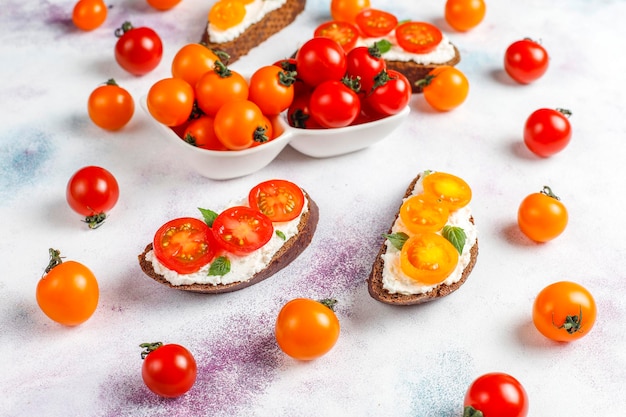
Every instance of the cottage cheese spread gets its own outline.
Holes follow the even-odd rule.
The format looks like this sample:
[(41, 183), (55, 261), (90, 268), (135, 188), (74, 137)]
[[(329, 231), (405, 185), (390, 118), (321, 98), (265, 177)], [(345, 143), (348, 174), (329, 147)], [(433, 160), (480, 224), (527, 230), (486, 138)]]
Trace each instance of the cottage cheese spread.
[(219, 30), (209, 23), (207, 30), (210, 41), (214, 43), (223, 43), (231, 41), (240, 36), (247, 28), (261, 20), (266, 14), (283, 6), (288, 0), (255, 0), (249, 4), (245, 5), (246, 10), (246, 14), (242, 22), (225, 30)]
[(382, 54), (383, 58), (388, 61), (401, 61), (405, 62), (412, 61), (418, 64), (426, 65), (431, 64), (443, 64), (449, 61), (454, 57), (456, 53), (453, 45), (445, 35), (434, 51), (423, 54), (416, 54), (407, 52), (398, 45), (395, 35), (393, 32), (382, 38), (359, 38), (356, 46), (371, 46), (376, 42), (384, 39), (390, 42), (392, 46), (390, 50)]
[[(287, 241), (298, 233), (298, 227), (302, 215), (309, 210), (308, 199), (305, 199), (306, 203), (302, 211), (298, 217), (288, 222), (273, 222), (275, 231), (279, 230), (284, 234), (285, 238), (284, 240), (274, 233), (269, 242), (261, 248), (245, 256), (227, 255), (231, 264), (230, 272), (222, 276), (216, 275), (208, 275), (210, 263), (204, 266), (197, 272), (190, 274), (180, 274), (167, 268), (156, 259), (153, 251), (146, 252), (145, 258), (149, 262), (151, 262), (155, 272), (161, 275), (169, 282), (173, 285), (208, 284), (219, 285), (245, 281), (251, 278), (255, 274), (266, 268), (272, 258)], [(231, 204), (228, 207), (239, 205), (247, 205), (247, 201), (239, 201)]]
[[(389, 293), (398, 293), (407, 295), (426, 293), (441, 284), (435, 285), (423, 285), (409, 277), (403, 273), (400, 264), (400, 255), (401, 251), (397, 249), (387, 240), (385, 243), (387, 247), (385, 253), (382, 257), (384, 262), (384, 267), (382, 277), (383, 286)], [(475, 225), (470, 221), (471, 213), (469, 206), (465, 207), (450, 213), (447, 225), (460, 227), (465, 231), (466, 237), (466, 242), (455, 270), (446, 279), (442, 284), (450, 285), (460, 280), (464, 269), (469, 263), (471, 259), (470, 250), (477, 240), (477, 230)], [(392, 233), (404, 232), (410, 236), (413, 234), (406, 227), (399, 216), (398, 217), (392, 228)], [(415, 186), (412, 195), (416, 195), (423, 192), (422, 181), (423, 173)]]

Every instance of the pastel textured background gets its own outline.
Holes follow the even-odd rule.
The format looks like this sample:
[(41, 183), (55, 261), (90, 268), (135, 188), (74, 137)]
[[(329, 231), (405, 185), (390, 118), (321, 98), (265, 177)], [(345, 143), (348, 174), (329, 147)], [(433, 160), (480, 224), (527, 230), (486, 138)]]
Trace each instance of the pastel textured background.
[[(70, 18), (74, 0), (32, 1), (7, 0), (0, 15), (0, 124), (0, 218), (2, 222), (0, 292), (0, 416), (391, 416), (460, 417), (465, 389), (474, 378), (489, 371), (507, 372), (522, 381), (530, 398), (530, 416), (621, 416), (626, 406), (626, 285), (623, 208), (626, 204), (624, 53), (626, 0), (489, 1), (486, 19), (470, 33), (453, 33), (443, 20), (444, 0), (371, 4), (405, 18), (437, 23), (462, 52), (460, 67), (471, 83), (469, 99), (449, 114), (432, 112), (420, 96), (413, 96), (409, 118), (395, 133), (368, 149), (341, 157), (316, 160), (286, 148), (272, 164), (258, 173), (231, 181), (210, 181), (190, 171), (172, 155), (139, 105), (131, 123), (119, 133), (98, 130), (87, 117), (86, 104), (89, 93), (108, 78), (114, 78), (138, 100), (156, 80), (169, 76), (170, 59), (182, 45), (199, 40), (212, 1), (184, 0), (172, 11), (155, 12), (142, 0), (111, 0), (107, 22), (88, 34), (74, 28)], [(243, 195), (258, 182), (275, 177), (288, 179), (305, 188), (320, 206), (320, 222), (312, 244), (292, 265), (261, 284), (238, 292), (215, 297), (173, 291), (143, 276), (136, 258), (161, 224), (174, 217), (197, 215), (196, 207), (217, 208)], [(472, 208), (479, 229), (480, 255), (475, 269), (464, 287), (449, 297), (422, 306), (396, 308), (375, 302), (367, 293), (366, 277), (409, 181), (424, 168), (461, 175), (473, 188)], [(87, 264), (99, 280), (101, 295), (97, 311), (90, 320), (77, 328), (64, 328), (46, 318), (35, 303), (35, 287), (48, 261), (48, 247), (59, 248), (65, 257)], [(337, 297), (342, 334), (331, 353), (307, 364), (283, 356), (274, 341), (273, 324), (280, 307), (292, 297)], [(560, 280), (574, 280), (587, 287), (598, 301), (598, 322), (590, 334), (574, 344), (556, 344), (542, 337), (533, 327), (530, 313), (534, 297), (545, 285)], [(140, 342), (160, 341), (189, 347), (199, 365), (198, 380), (188, 395), (167, 401), (150, 393), (141, 380)], [(65, 185), (75, 170), (91, 164), (108, 168), (118, 179), (122, 195), (105, 226), (89, 231), (65, 202)], [(564, 235), (545, 245), (532, 244), (516, 229), (517, 206), (526, 195), (539, 190), (550, 184), (570, 210), (570, 222)], [(157, 30), (164, 42), (164, 57), (157, 70), (138, 78), (125, 73), (113, 60), (114, 30), (125, 20)], [(549, 159), (537, 159), (522, 145), (522, 126), (528, 114), (541, 107), (572, 109), (573, 140), (565, 151)], [(243, 73), (291, 54), (329, 14), (329, 1), (309, 0), (304, 14), (290, 26), (232, 66)], [(505, 47), (523, 37), (539, 38), (551, 55), (550, 68), (541, 80), (527, 87), (513, 83), (502, 70)]]

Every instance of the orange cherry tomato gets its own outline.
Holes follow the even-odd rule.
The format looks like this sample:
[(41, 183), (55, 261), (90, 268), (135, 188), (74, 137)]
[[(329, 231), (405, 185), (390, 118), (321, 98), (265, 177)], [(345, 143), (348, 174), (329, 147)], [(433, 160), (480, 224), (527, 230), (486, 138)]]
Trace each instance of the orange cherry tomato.
[(178, 78), (165, 78), (155, 83), (150, 89), (147, 96), (147, 106), (150, 113), (157, 121), (167, 126), (177, 126), (182, 124), (187, 121), (193, 110), (194, 100), (194, 89), (185, 81)]
[(453, 272), (457, 265), (459, 255), (457, 249), (446, 239), (440, 235), (432, 232), (427, 232), (414, 235), (405, 242), (402, 248), (400, 257), (401, 267), (402, 271), (408, 276), (418, 282), (427, 285), (433, 285), (440, 284)]
[(445, 12), (444, 14), (446, 22), (454, 29), (458, 31), (467, 31), (475, 27), (482, 22), (486, 13), (486, 6), (484, 0), (447, 0), (445, 6)]
[(73, 261), (62, 261), (59, 250), (49, 249), (50, 262), (43, 276), (38, 283), (36, 290), (36, 297), (38, 305), (47, 316), (54, 321), (67, 326), (75, 326), (84, 322), (92, 316), (97, 307), (99, 296), (99, 286), (94, 274), (83, 264)]
[(287, 109), (291, 104), (294, 98), (294, 93), (295, 73), (287, 72), (274, 65), (268, 65), (260, 68), (255, 71), (250, 79), (249, 86), (249, 100), (258, 105), (263, 114), (271, 116), (277, 115)]
[(359, 36), (359, 30), (354, 24), (344, 21), (329, 21), (318, 26), (314, 32), (314, 37), (324, 37), (332, 39), (341, 45), (346, 53), (355, 47)]
[(449, 210), (445, 205), (440, 203), (435, 196), (424, 194), (419, 194), (411, 197), (404, 201), (401, 207), (399, 215), (405, 226), (413, 233), (432, 232), (437, 232), (441, 230), (447, 222), (449, 214)]
[(469, 91), (469, 83), (463, 72), (452, 66), (441, 66), (432, 70), (425, 79), (417, 82), (423, 85), (423, 95), (428, 104), (435, 109), (439, 111), (450, 111), (461, 105), (467, 98)]
[(331, 0), (330, 12), (333, 20), (340, 21), (346, 21), (351, 23), (355, 23), (355, 19), (357, 14), (361, 11), (365, 9), (370, 7), (370, 0)]
[(215, 62), (219, 60), (218, 56), (209, 48), (200, 44), (192, 43), (185, 45), (179, 49), (172, 60), (171, 71), (173, 77), (182, 79), (189, 83), (194, 89), (198, 81), (204, 73), (214, 70)]
[(464, 180), (457, 176), (451, 174), (440, 172), (434, 172), (424, 176), (422, 184), (425, 194), (429, 194), (433, 196), (452, 211), (466, 206), (470, 201), (472, 197), (472, 192), (470, 187)]
[(315, 300), (304, 298), (296, 298), (285, 304), (280, 311), (277, 317), (275, 327), (275, 337), (278, 345), (283, 352), (295, 359), (306, 361), (318, 358), (329, 352), (335, 346), (340, 334), (340, 323), (332, 308)]
[(90, 95), (88, 101), (88, 113), (91, 120), (98, 126), (103, 129), (113, 131), (119, 130), (127, 124), (133, 116), (135, 107), (133, 98), (128, 91), (121, 87), (112, 78), (103, 85), (96, 88)]
[(242, 22), (246, 14), (245, 4), (239, 0), (218, 0), (212, 7), (209, 12), (208, 19), (210, 23), (220, 30), (225, 30)]
[(203, 115), (189, 122), (186, 127), (183, 134), (183, 140), (194, 146), (205, 149), (223, 151), (228, 150), (218, 139), (214, 129), (214, 117)]
[(207, 115), (215, 116), (221, 106), (230, 101), (244, 100), (248, 99), (249, 93), (249, 86), (247, 81), (240, 73), (231, 70), (217, 60), (215, 70), (207, 72), (201, 76), (195, 87), (195, 93), (198, 107)]
[(103, 0), (79, 0), (74, 6), (72, 14), (72, 20), (75, 26), (80, 29), (86, 31), (91, 31), (101, 26), (105, 22), (108, 12), (107, 7)]
[(305, 199), (304, 194), (300, 187), (293, 183), (285, 180), (275, 179), (260, 183), (251, 189), (249, 193), (248, 199), (250, 207), (259, 211), (266, 215), (272, 222), (284, 222), (292, 220), (298, 217), (303, 210)]
[(409, 53), (422, 54), (431, 52), (435, 50), (443, 38), (442, 32), (435, 26), (426, 22), (420, 22), (410, 21), (398, 25), (395, 29), (396, 38), (399, 46)]
[(543, 191), (530, 194), (522, 201), (518, 210), (518, 224), (521, 230), (526, 236), (535, 241), (541, 243), (549, 241), (560, 235), (566, 228), (568, 221), (568, 213), (566, 208), (560, 200), (552, 191), (550, 187), (544, 186)]
[(597, 310), (595, 300), (589, 291), (578, 283), (566, 281), (561, 281), (549, 285), (540, 291), (534, 302), (532, 312), (532, 320), (538, 331), (546, 337), (555, 341), (568, 342), (582, 338), (590, 332), (596, 321)]
[(264, 127), (266, 122), (264, 116), (258, 106), (254, 103), (248, 100), (226, 102), (219, 110), (215, 116), (215, 132), (219, 140), (230, 150), (242, 150), (250, 147), (256, 142), (266, 142), (268, 138)]
[(374, 9), (369, 9), (363, 10), (357, 14), (355, 19), (359, 28), (364, 35), (368, 37), (383, 37), (387, 35), (397, 27), (398, 21), (396, 17), (392, 14), (382, 10)]
[(262, 121), (258, 128), (259, 129), (264, 131), (264, 135), (267, 139), (264, 141), (254, 141), (251, 146), (252, 147), (259, 146), (272, 140), (276, 137), (275, 128), (276, 130), (277, 122), (273, 120), (280, 116), (272, 116), (272, 118), (262, 114)]
[(146, 0), (149, 5), (155, 9), (163, 11), (171, 9), (181, 2), (181, 0)]

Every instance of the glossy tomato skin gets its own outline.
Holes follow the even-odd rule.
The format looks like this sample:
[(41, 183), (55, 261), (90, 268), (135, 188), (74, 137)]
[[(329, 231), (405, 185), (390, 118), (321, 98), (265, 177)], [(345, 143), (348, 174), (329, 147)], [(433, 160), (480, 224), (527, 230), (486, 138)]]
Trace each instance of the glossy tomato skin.
[(335, 346), (340, 334), (340, 323), (333, 310), (320, 302), (305, 298), (298, 298), (290, 301), (283, 306), (278, 315), (275, 326), (275, 337), (278, 345), (283, 352), (295, 359), (306, 361), (318, 358), (326, 354)]
[(147, 3), (152, 7), (158, 10), (164, 11), (167, 10), (171, 9), (181, 2), (181, 0), (146, 0)]
[(325, 81), (340, 81), (344, 76), (347, 70), (346, 53), (340, 44), (330, 38), (320, 37), (309, 39), (298, 51), (295, 58), (298, 75), (307, 85), (314, 87)]
[(447, 23), (455, 30), (464, 32), (474, 28), (482, 22), (486, 13), (486, 6), (484, 0), (447, 0), (445, 6), (445, 11), (444, 16)]
[(121, 67), (130, 73), (136, 75), (143, 75), (148, 73), (157, 67), (161, 60), (163, 52), (163, 47), (161, 39), (155, 31), (147, 27), (142, 27), (134, 28), (130, 22), (125, 22), (116, 32), (118, 39), (115, 46), (115, 59)]
[(74, 6), (72, 14), (72, 20), (75, 26), (80, 29), (86, 31), (91, 31), (101, 26), (105, 21), (107, 17), (108, 11), (107, 7), (103, 0), (79, 0)]
[(195, 95), (198, 107), (207, 115), (215, 116), (220, 108), (226, 103), (239, 100), (247, 100), (249, 97), (249, 85), (245, 78), (237, 71), (232, 71), (219, 63), (215, 70), (208, 71), (202, 75), (194, 87)]
[(367, 99), (371, 107), (381, 115), (386, 116), (397, 114), (407, 106), (412, 96), (412, 88), (410, 83), (406, 77), (401, 73), (390, 69), (386, 71), (387, 76), (383, 84), (374, 87)]
[(36, 296), (37, 302), (42, 311), (52, 320), (65, 326), (77, 326), (90, 318), (97, 308), (99, 296), (99, 287), (95, 276), (85, 265), (74, 261), (65, 261), (54, 267), (39, 281), (36, 290)]
[(355, 23), (356, 15), (361, 11), (370, 7), (370, 0), (331, 0), (330, 10), (333, 20), (341, 21), (345, 21)]
[(240, 256), (244, 256), (260, 248), (268, 242), (272, 237), (274, 232), (274, 228), (271, 220), (265, 215), (257, 210), (244, 206), (236, 206), (227, 209), (218, 215), (214, 221), (212, 228), (213, 233), (216, 240), (221, 247), (231, 253)]
[(165, 78), (154, 83), (148, 91), (146, 104), (151, 115), (158, 122), (170, 127), (179, 126), (186, 122), (189, 118), (193, 110), (195, 97), (193, 88), (187, 82), (182, 79), (176, 78)]
[(377, 48), (373, 47), (360, 46), (352, 49), (347, 55), (347, 75), (351, 77), (359, 77), (361, 89), (366, 95), (372, 91), (376, 82), (376, 77), (380, 75), (386, 68), (385, 62)]
[(423, 87), (423, 97), (431, 107), (439, 111), (450, 111), (461, 105), (466, 99), (469, 93), (469, 82), (463, 73), (458, 69), (452, 66), (440, 66), (431, 71), (428, 75), (426, 84)]
[(542, 108), (533, 112), (528, 118), (525, 123), (523, 136), (524, 142), (530, 151), (541, 157), (549, 157), (563, 150), (569, 144), (572, 134), (571, 125), (569, 121), (569, 111), (554, 109)]
[(529, 408), (529, 400), (526, 391), (520, 382), (512, 376), (504, 373), (494, 373), (483, 374), (471, 384), (466, 393), (464, 401), (464, 407), (470, 406), (477, 410), (482, 412), (484, 417), (527, 417)]
[(311, 96), (309, 106), (311, 115), (320, 126), (327, 128), (336, 128), (348, 126), (355, 121), (360, 112), (360, 100), (358, 96), (355, 92), (340, 81), (325, 81), (316, 87)]
[(180, 78), (186, 81), (190, 86), (195, 87), (201, 76), (214, 68), (215, 64), (219, 59), (213, 51), (204, 45), (194, 43), (190, 43), (180, 48), (177, 52), (172, 60), (171, 69), (172, 76), (176, 78)]
[(142, 366), (142, 378), (145, 384), (151, 391), (160, 396), (168, 398), (174, 398), (179, 397), (189, 391), (193, 386), (196, 380), (197, 374), (197, 364), (194, 357), (189, 350), (182, 346), (177, 344), (165, 344), (155, 349), (145, 356)]
[(305, 200), (304, 194), (301, 188), (295, 184), (286, 180), (275, 179), (262, 182), (253, 187), (249, 192), (248, 201), (251, 208), (258, 210), (267, 216), (273, 222), (286, 222), (294, 219), (298, 217), (304, 208)]
[(533, 82), (542, 77), (548, 69), (549, 61), (549, 57), (545, 48), (538, 43), (530, 39), (524, 39), (512, 43), (506, 50), (504, 58), (504, 66), (505, 70), (510, 77), (517, 82), (523, 84), (528, 84)]
[(269, 65), (258, 68), (253, 74), (250, 79), (249, 86), (249, 100), (257, 104), (264, 115), (275, 116), (287, 109), (292, 103), (294, 96), (294, 92), (295, 74), (285, 71), (274, 65)]
[(565, 206), (549, 187), (545, 187), (541, 192), (533, 193), (524, 198), (521, 203), (518, 210), (518, 224), (521, 230), (526, 236), (535, 241), (541, 243), (547, 242), (556, 238), (565, 230), (568, 222), (568, 212)]
[(128, 91), (121, 87), (112, 79), (104, 84), (96, 88), (90, 95), (88, 99), (88, 113), (91, 120), (98, 126), (103, 129), (113, 131), (119, 130), (127, 124), (133, 116), (135, 107), (133, 98)]
[(308, 92), (297, 95), (294, 99), (287, 112), (287, 118), (289, 125), (297, 128), (312, 129), (318, 129), (323, 127), (311, 116), (310, 108), (309, 106), (311, 93)]
[(223, 151), (229, 150), (219, 141), (214, 129), (214, 118), (207, 115), (203, 115), (198, 118), (191, 120), (186, 126), (182, 136), (184, 140), (194, 146), (205, 149)]
[(542, 335), (552, 340), (560, 342), (568, 342), (580, 339), (588, 334), (595, 324), (597, 313), (596, 303), (591, 293), (584, 287), (578, 283), (567, 281), (560, 281), (549, 285), (540, 291), (533, 304), (532, 313), (533, 324)]
[(222, 105), (215, 116), (214, 126), (216, 135), (219, 141), (226, 147), (231, 150), (241, 150), (249, 148), (257, 142), (262, 143), (267, 142), (269, 138), (266, 131), (262, 130), (265, 124), (265, 118), (259, 107), (251, 101), (247, 100), (240, 100), (236, 101), (230, 101)]
[(80, 215), (87, 216), (91, 216), (107, 212), (113, 208), (117, 202), (119, 197), (119, 186), (117, 181), (111, 172), (103, 168), (95, 166), (87, 166), (75, 172), (68, 182), (66, 189), (66, 199), (71, 208)]

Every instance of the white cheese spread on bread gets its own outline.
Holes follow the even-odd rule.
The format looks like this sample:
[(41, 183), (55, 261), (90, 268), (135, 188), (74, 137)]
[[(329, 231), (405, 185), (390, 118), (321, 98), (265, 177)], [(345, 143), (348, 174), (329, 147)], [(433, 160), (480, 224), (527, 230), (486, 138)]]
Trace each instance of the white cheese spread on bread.
[(252, 2), (245, 5), (246, 13), (242, 22), (225, 30), (221, 30), (217, 28), (209, 22), (207, 29), (210, 41), (214, 43), (223, 43), (231, 41), (243, 34), (247, 28), (258, 22), (267, 14), (283, 6), (288, 0), (255, 0)]
[(393, 32), (382, 38), (358, 38), (356, 46), (365, 46), (370, 47), (375, 43), (382, 40), (388, 40), (391, 44), (391, 49), (381, 55), (386, 61), (398, 61), (407, 62), (411, 61), (421, 65), (436, 64), (443, 64), (453, 59), (456, 54), (454, 46), (444, 34), (441, 41), (432, 52), (421, 54), (417, 54), (408, 52), (399, 46)]

